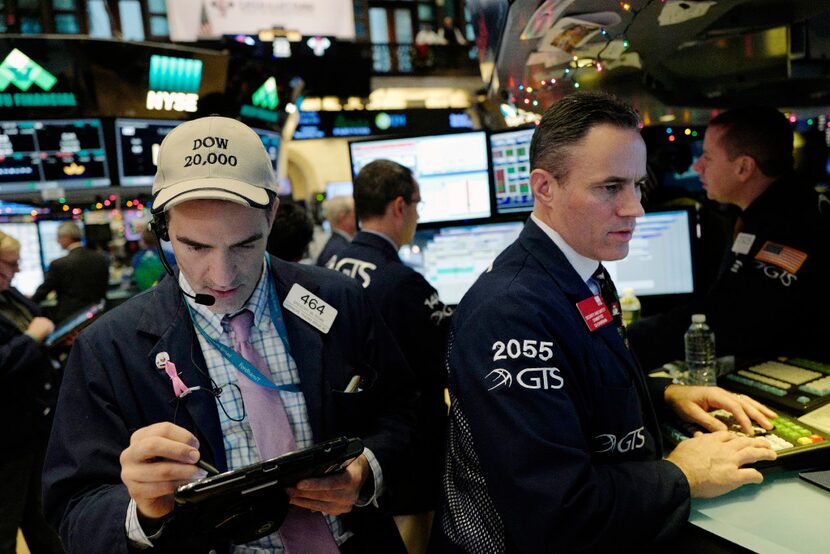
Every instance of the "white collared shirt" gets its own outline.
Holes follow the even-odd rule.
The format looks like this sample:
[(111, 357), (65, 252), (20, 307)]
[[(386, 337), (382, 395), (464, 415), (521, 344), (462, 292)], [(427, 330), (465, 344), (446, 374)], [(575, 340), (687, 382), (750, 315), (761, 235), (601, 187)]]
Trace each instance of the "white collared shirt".
[(539, 227), (554, 243), (562, 252), (568, 261), (583, 281), (591, 290), (593, 294), (599, 294), (599, 289), (598, 285), (592, 277), (599, 266), (600, 262), (584, 256), (576, 252), (565, 240), (560, 234), (545, 223), (539, 218), (535, 214), (531, 214), (531, 218)]

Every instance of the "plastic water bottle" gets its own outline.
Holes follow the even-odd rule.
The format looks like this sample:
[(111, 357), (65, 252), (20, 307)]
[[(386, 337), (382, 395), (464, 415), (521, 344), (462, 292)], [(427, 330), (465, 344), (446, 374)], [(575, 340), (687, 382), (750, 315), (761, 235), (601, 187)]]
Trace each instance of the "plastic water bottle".
[(620, 306), (623, 325), (626, 326), (640, 318), (641, 310), (641, 305), (639, 299), (634, 294), (633, 288), (624, 288), (622, 295), (620, 298)]
[(714, 334), (706, 323), (706, 316), (702, 314), (693, 314), (692, 323), (684, 335), (685, 349), (685, 359), (688, 370), (688, 384), (692, 385), (715, 386), (716, 382), (717, 371), (716, 362), (715, 339)]

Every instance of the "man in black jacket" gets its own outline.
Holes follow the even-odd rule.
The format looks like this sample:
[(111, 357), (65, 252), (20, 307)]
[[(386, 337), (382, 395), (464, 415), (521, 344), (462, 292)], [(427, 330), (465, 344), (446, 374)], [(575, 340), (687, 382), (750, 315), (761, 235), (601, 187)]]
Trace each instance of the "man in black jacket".
[(81, 230), (75, 222), (68, 221), (58, 227), (58, 242), (69, 254), (52, 262), (45, 276), (44, 281), (35, 292), (31, 300), (40, 304), (53, 290), (57, 295), (57, 306), (51, 311), (52, 320), (59, 324), (76, 312), (105, 298), (109, 279), (109, 267), (107, 259), (102, 253), (84, 247), (81, 241), (82, 237)]
[[(404, 549), (390, 516), (378, 504), (406, 478), (401, 468), (410, 454), (413, 393), (406, 362), (360, 286), (334, 272), (265, 256), (266, 243), (278, 204), (271, 162), (257, 134), (236, 120), (209, 116), (179, 125), (162, 142), (154, 187), (154, 226), (161, 239), (172, 242), (180, 272), (104, 315), (79, 335), (72, 349), (62, 387), (45, 469), (45, 509), (70, 551), (125, 552), (150, 546), (164, 552), (227, 551), (228, 534), (199, 527), (174, 510), (173, 493), (181, 483), (207, 475), (194, 464), (202, 458), (222, 471), (238, 469), (285, 452), (343, 435), (361, 438), (366, 450), (337, 475), (304, 480), (285, 490), (292, 504), (280, 530), (237, 546), (234, 551), (355, 552), (399, 552)], [(285, 504), (276, 492), (268, 509)]]
[(782, 113), (771, 107), (746, 107), (723, 112), (711, 121), (705, 135), (702, 155), (695, 165), (709, 199), (739, 207), (741, 212), (719, 274), (712, 287), (689, 305), (635, 322), (629, 327), (631, 343), (645, 368), (654, 368), (665, 362), (683, 358), (683, 335), (693, 313), (704, 313), (716, 336), (718, 355), (736, 355), (740, 360), (759, 357), (802, 356), (827, 361), (826, 339), (830, 334), (830, 323), (821, 307), (830, 278), (830, 197), (818, 194), (793, 175), (793, 127)]
[(62, 552), (59, 539), (44, 519), (41, 506), (41, 484), (40, 469), (53, 407), (51, 385), (51, 363), (41, 343), (55, 328), (50, 320), (41, 316), (38, 307), (10, 285), (19, 268), (20, 242), (0, 231), (0, 381), (6, 394), (4, 402), (0, 403), (0, 418), (4, 426), (4, 455), (0, 461), (0, 552), (14, 552), (16, 547), (17, 529), (21, 529), (29, 547), (34, 552)]
[(362, 228), (347, 247), (328, 266), (358, 280), (380, 311), (411, 367), (416, 373), (422, 393), (418, 411), (420, 430), (419, 457), (413, 460), (413, 469), (407, 487), (393, 499), (392, 508), (396, 515), (422, 514), (413, 518), (397, 518), (401, 531), (416, 551), (418, 542), (428, 536), (431, 519), (430, 513), (436, 506), (443, 455), (447, 408), (444, 399), (446, 372), (443, 362), (452, 310), (442, 303), (437, 292), (422, 275), (402, 263), (397, 252), (402, 245), (411, 242), (415, 232), (420, 194), (418, 185), (409, 169), (392, 161), (376, 160), (363, 167), (354, 181), (355, 208)]
[(353, 198), (348, 196), (339, 196), (323, 201), (323, 214), (331, 227), (331, 236), (318, 256), (316, 264), (324, 267), (334, 257), (338, 256), (350, 243), (356, 232), (356, 222)]

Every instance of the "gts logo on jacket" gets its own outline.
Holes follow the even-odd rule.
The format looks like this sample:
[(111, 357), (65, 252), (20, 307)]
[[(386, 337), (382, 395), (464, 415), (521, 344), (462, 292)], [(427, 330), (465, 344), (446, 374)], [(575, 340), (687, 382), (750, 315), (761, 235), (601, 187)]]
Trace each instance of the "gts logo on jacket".
[(334, 256), (327, 264), (327, 267), (343, 273), (353, 279), (359, 277), (363, 288), (368, 288), (371, 282), (371, 272), (377, 269), (376, 265), (372, 263), (352, 258), (343, 258), (339, 260)]
[(629, 432), (619, 439), (613, 434), (601, 434), (594, 437), (594, 453), (599, 454), (613, 452), (624, 453), (644, 447), (645, 439), (643, 432), (645, 428), (642, 426)]

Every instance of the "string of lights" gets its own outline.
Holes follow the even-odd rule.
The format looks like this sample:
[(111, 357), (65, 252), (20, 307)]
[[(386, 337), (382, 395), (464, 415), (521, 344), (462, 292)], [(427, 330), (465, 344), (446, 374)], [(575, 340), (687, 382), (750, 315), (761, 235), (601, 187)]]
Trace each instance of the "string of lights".
[[(516, 107), (528, 109), (539, 106), (539, 98), (542, 93), (551, 91), (558, 86), (570, 85), (574, 89), (580, 89), (580, 84), (575, 78), (580, 71), (591, 69), (597, 72), (602, 72), (605, 68), (605, 59), (602, 57), (615, 41), (620, 40), (622, 44), (622, 52), (628, 51), (631, 45), (628, 35), (630, 28), (640, 15), (658, 0), (648, 0), (641, 8), (634, 8), (631, 2), (623, 1), (619, 2), (619, 8), (631, 15), (624, 28), (613, 35), (605, 28), (600, 28), (600, 37), (606, 41), (594, 56), (581, 56), (575, 55), (561, 70), (558, 74), (531, 84), (522, 83), (517, 86), (517, 93), (511, 93), (510, 99), (514, 112)], [(659, 0), (660, 4), (665, 4), (668, 0)]]

